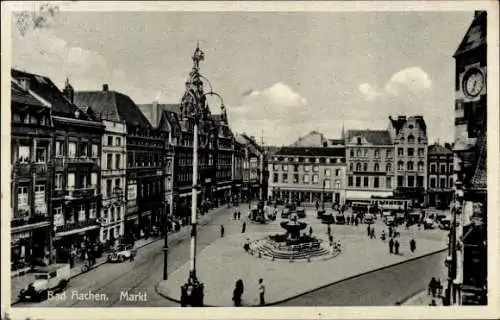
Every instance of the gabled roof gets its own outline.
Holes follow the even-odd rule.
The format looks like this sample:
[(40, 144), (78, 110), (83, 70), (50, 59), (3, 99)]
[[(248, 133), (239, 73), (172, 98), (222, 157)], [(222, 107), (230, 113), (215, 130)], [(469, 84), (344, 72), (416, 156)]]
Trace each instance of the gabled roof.
[(428, 154), (452, 154), (454, 153), (450, 150), (436, 143), (437, 144), (435, 144), (428, 146)]
[(392, 143), (389, 132), (386, 130), (370, 130), (348, 130), (346, 137), (347, 141), (351, 140), (354, 137), (360, 136), (367, 140), (370, 144), (377, 145), (391, 145)]
[(168, 110), (164, 110), (161, 115), (160, 119), (159, 126), (158, 126), (160, 130), (165, 130), (169, 128), (171, 128), (171, 130), (174, 136), (178, 136), (181, 132), (181, 128), (178, 116), (178, 114), (174, 112)]
[(419, 115), (415, 116), (411, 116), (407, 118), (406, 116), (398, 116), (400, 117), (394, 119), (391, 117), (389, 117), (390, 122), (394, 129), (395, 129), (396, 135), (398, 135), (400, 131), (404, 126), (410, 119), (414, 119), (417, 125), (425, 132), (426, 132), (427, 127), (424, 119), (422, 115)]
[[(19, 82), (22, 79), (27, 79), (29, 83), (29, 89), (51, 104), (52, 115), (75, 119), (75, 112), (79, 108), (73, 104), (64, 97), (62, 93), (49, 77), (33, 74), (15, 69), (11, 69), (11, 76)], [(87, 114), (80, 112), (79, 118), (83, 120), (92, 120)]]
[(274, 155), (283, 156), (312, 156), (335, 157), (345, 157), (345, 148), (336, 148), (314, 147), (309, 148), (307, 147), (281, 147)]
[(97, 115), (104, 119), (115, 121), (123, 121), (129, 125), (146, 127), (150, 128), (151, 124), (140, 110), (138, 106), (126, 95), (115, 91), (77, 91), (74, 98), (75, 104), (82, 108), (90, 106)]
[(167, 111), (175, 113), (179, 115), (180, 113), (180, 104), (167, 104), (155, 102), (148, 104), (139, 104), (137, 105), (141, 111), (154, 127), (158, 125), (162, 115), (163, 111)]
[(474, 18), (465, 35), (457, 49), (454, 55), (454, 57), (461, 54), (480, 47), (486, 44), (486, 38), (487, 16), (487, 11), (476, 11)]
[(46, 106), (29, 92), (30, 91), (25, 90), (19, 85), (14, 82), (11, 81), (11, 101), (17, 103), (21, 104), (26, 105), (41, 107), (45, 107)]

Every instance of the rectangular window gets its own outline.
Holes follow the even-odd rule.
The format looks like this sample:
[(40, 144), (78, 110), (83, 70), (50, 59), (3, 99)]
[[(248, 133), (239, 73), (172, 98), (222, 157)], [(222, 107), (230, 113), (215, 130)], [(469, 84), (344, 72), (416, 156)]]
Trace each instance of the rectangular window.
[(303, 176), (303, 181), (305, 184), (309, 184), (310, 182), (309, 177), (310, 176), (306, 174), (306, 175)]
[(386, 157), (388, 158), (392, 157), (392, 150), (386, 150)]
[(67, 189), (74, 189), (75, 187), (75, 173), (68, 173), (67, 184)]
[(278, 164), (274, 164), (273, 166), (273, 170), (275, 171), (279, 171), (279, 165)]
[(79, 205), (78, 214), (78, 221), (82, 221), (86, 220), (85, 211), (85, 205)]
[(115, 142), (116, 142), (116, 146), (121, 146), (121, 138), (120, 137), (116, 137)]
[(419, 157), (423, 157), (424, 155), (424, 149), (423, 148), (419, 148), (418, 151), (418, 155)]
[(97, 177), (98, 177), (96, 172), (92, 172), (91, 175), (91, 185), (92, 187), (96, 187), (97, 185)]
[(107, 169), (113, 169), (113, 155), (111, 154), (107, 154)]
[(340, 169), (336, 169), (335, 172), (335, 176), (338, 176), (336, 177), (340, 176)]
[(313, 178), (312, 181), (314, 184), (318, 184), (319, 182), (319, 176), (315, 174), (314, 176), (313, 174)]
[(299, 174), (294, 174), (293, 181), (294, 184), (298, 184), (299, 182)]
[(96, 203), (95, 202), (91, 203), (91, 205), (89, 214), (89, 218), (92, 219), (96, 219), (97, 217)]
[(62, 181), (63, 183), (63, 178), (62, 174), (58, 173), (56, 173), (55, 178), (55, 189), (62, 189), (63, 184)]
[(354, 177), (350, 176), (348, 178), (348, 186), (351, 187), (353, 186), (353, 178)]
[(92, 144), (92, 158), (97, 158), (99, 153), (98, 150), (99, 150), (99, 146), (96, 144)]
[(330, 169), (325, 169), (325, 176), (330, 176), (331, 172)]
[(386, 188), (388, 189), (392, 189), (392, 178), (390, 177), (386, 177)]
[(107, 144), (108, 146), (112, 146), (113, 144), (113, 138), (112, 136), (108, 136), (107, 139)]
[(282, 179), (283, 183), (288, 183), (288, 174), (282, 174)]
[(314, 165), (313, 168), (313, 172), (319, 172), (319, 167), (316, 165)]
[(356, 187), (360, 187), (361, 185), (361, 177), (355, 177), (356, 185)]
[(116, 154), (115, 157), (115, 167), (116, 169), (120, 169), (121, 167), (121, 156), (120, 154)]
[(30, 147), (27, 145), (20, 145), (18, 151), (19, 151), (18, 160), (21, 163), (26, 163), (30, 161), (31, 154), (30, 153)]
[(112, 181), (113, 180), (110, 179), (106, 180), (106, 193), (107, 197), (111, 197), (112, 189)]
[(273, 183), (277, 183), (279, 178), (278, 179), (278, 174), (276, 173), (274, 173), (273, 178)]
[(398, 176), (397, 179), (397, 186), (399, 187), (403, 187), (404, 185), (404, 177), (402, 176)]
[(296, 164), (293, 165), (293, 170), (294, 172), (298, 172), (298, 165)]
[(453, 165), (449, 165), (449, 173), (452, 174), (453, 174)]
[(430, 179), (430, 188), (436, 188), (436, 178), (432, 177)]
[(288, 171), (288, 165), (284, 164), (282, 166), (282, 171)]
[(430, 173), (436, 173), (436, 165), (435, 164), (431, 164), (430, 167)]
[(80, 156), (83, 157), (87, 157), (88, 155), (88, 144), (84, 142), (81, 142), (80, 147)]
[(404, 154), (404, 148), (398, 148), (398, 156), (403, 156)]
[(331, 180), (324, 180), (324, 187), (325, 189), (329, 189), (331, 188), (330, 181)]
[(442, 177), (441, 179), (440, 177), (440, 189), (445, 189), (446, 187), (446, 178)]
[(416, 186), (414, 184), (415, 177), (411, 176), (409, 176), (408, 179), (408, 187), (412, 187)]
[(47, 157), (47, 149), (42, 147), (38, 147), (36, 148), (35, 161), (38, 163), (46, 163)]
[(120, 188), (121, 186), (121, 181), (118, 177), (116, 180), (115, 178), (115, 188)]
[(304, 171), (307, 172), (311, 171), (310, 170), (310, 166), (306, 165), (304, 167)]
[(440, 169), (440, 173), (444, 173), (442, 174), (446, 173), (446, 165), (445, 164), (441, 164)]
[(412, 148), (408, 148), (407, 151), (408, 156), (414, 156), (414, 149)]
[(61, 141), (56, 141), (55, 144), (55, 153), (56, 157), (63, 157), (64, 153), (63, 152), (63, 142)]
[(417, 187), (423, 187), (424, 185), (424, 177), (422, 176), (417, 176)]
[(368, 177), (364, 177), (364, 187), (368, 187), (369, 185), (369, 178)]
[(25, 208), (29, 206), (28, 189), (28, 187), (23, 187), (19, 186), (17, 190), (18, 190), (18, 206), (19, 208), (23, 207)]
[(70, 158), (74, 158), (76, 155), (76, 143), (74, 142), (69, 142), (68, 145), (68, 157)]
[(374, 188), (379, 188), (379, 177), (374, 177)]

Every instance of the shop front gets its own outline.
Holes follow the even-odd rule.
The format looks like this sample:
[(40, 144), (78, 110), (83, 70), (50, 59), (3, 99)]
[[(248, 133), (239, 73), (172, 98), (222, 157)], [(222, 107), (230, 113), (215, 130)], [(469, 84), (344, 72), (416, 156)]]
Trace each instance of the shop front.
[(50, 231), (48, 222), (42, 222), (34, 224), (13, 228), (11, 232), (11, 272), (22, 272), (30, 269), (34, 266), (46, 265), (49, 261), (49, 241)]

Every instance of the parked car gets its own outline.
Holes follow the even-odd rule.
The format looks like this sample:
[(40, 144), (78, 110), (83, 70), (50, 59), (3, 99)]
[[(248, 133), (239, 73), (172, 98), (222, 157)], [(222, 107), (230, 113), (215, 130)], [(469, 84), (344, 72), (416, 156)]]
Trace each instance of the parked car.
[(70, 280), (70, 264), (54, 264), (49, 266), (38, 269), (34, 272), (35, 281), (29, 284), (26, 289), (22, 289), (19, 294), (19, 298), (21, 301), (32, 300), (36, 300), (40, 301), (46, 299), (49, 291), (58, 292), (63, 291), (69, 282)]
[(321, 220), (322, 218), (322, 223), (328, 224), (332, 224), (335, 223), (335, 219), (334, 215), (328, 212), (323, 214)]
[(305, 208), (301, 207), (297, 207), (296, 210), (298, 218), (305, 218), (306, 216)]
[(344, 215), (342, 214), (337, 214), (335, 217), (335, 223), (338, 224), (344, 224), (346, 223), (346, 219)]
[(130, 244), (124, 245), (122, 244), (115, 248), (108, 256), (108, 262), (123, 262), (126, 260), (130, 260), (135, 253), (133, 249), (133, 245), (128, 245)]
[(433, 219), (427, 218), (424, 221), (424, 229), (434, 229), (435, 225), (435, 223)]
[(366, 224), (373, 224), (375, 219), (374, 215), (370, 213), (366, 213), (364, 216), (363, 221)]
[(441, 219), (441, 220), (438, 227), (443, 230), (450, 230), (451, 224), (451, 220), (448, 218), (443, 218), (445, 219)]

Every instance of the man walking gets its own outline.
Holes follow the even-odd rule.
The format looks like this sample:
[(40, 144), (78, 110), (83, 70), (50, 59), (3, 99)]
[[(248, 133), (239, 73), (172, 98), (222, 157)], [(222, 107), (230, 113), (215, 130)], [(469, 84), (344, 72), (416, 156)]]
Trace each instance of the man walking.
[(245, 233), (246, 229), (246, 222), (244, 222), (242, 226), (242, 231), (240, 232)]
[(221, 238), (224, 237), (224, 227), (222, 224), (220, 227), (220, 232)]
[(399, 254), (399, 250), (400, 244), (398, 240), (396, 240), (394, 244), (395, 255), (396, 254), (398, 255)]
[(309, 236), (311, 237), (313, 232), (312, 228), (310, 225), (309, 232)]
[(259, 303), (260, 305), (264, 305), (265, 303), (265, 286), (261, 277), (258, 282), (259, 282)]
[(393, 252), (394, 245), (394, 241), (392, 237), (389, 242), (389, 251), (391, 255)]
[(331, 228), (329, 223), (327, 226), (327, 233), (329, 237), (331, 234)]
[(237, 213), (237, 220), (240, 220), (241, 216), (241, 212), (239, 210)]
[(371, 236), (371, 232), (370, 225), (368, 225), (367, 228), (367, 236), (370, 237)]
[(416, 242), (413, 237), (410, 241), (410, 249), (413, 254), (416, 249)]
[(237, 218), (237, 211), (234, 211), (233, 216), (233, 220), (236, 220)]

